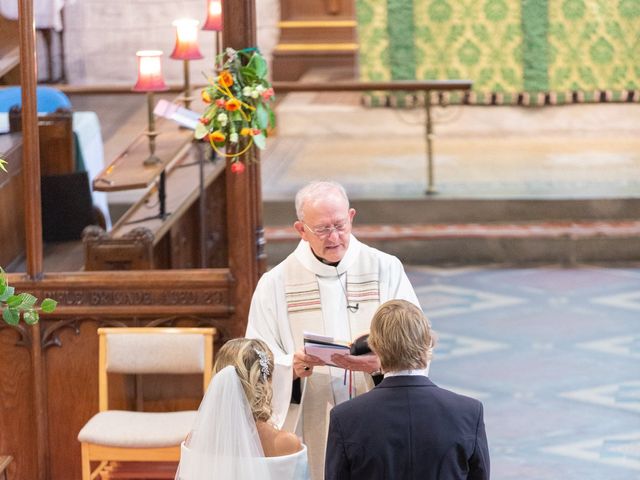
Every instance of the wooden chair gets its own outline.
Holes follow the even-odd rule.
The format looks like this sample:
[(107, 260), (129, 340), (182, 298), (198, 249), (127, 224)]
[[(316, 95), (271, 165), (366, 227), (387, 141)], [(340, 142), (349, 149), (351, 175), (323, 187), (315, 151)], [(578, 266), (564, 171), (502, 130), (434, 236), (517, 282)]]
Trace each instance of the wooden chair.
[(12, 462), (13, 458), (10, 456), (0, 456), (0, 478), (3, 480), (8, 480), (8, 474), (7, 472), (9, 464)]
[[(187, 436), (197, 413), (196, 411), (152, 412), (109, 410), (109, 373), (134, 374), (186, 374), (201, 373), (204, 393), (211, 378), (212, 372), (214, 328), (170, 328), (150, 327), (138, 328), (98, 328), (99, 342), (99, 412), (90, 419), (80, 431), (77, 439), (81, 442), (82, 462), (82, 480), (91, 480), (112, 468), (114, 462), (178, 462), (180, 457), (180, 444)], [(100, 462), (92, 471), (91, 462)]]

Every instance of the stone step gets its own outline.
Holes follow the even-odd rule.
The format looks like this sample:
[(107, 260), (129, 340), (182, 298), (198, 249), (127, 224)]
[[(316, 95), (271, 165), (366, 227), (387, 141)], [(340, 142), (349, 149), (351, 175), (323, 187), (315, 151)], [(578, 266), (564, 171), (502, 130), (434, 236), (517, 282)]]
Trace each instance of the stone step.
[[(354, 225), (353, 230), (354, 235), (364, 241), (377, 240), (405, 240), (467, 238), (554, 238), (565, 237), (577, 239), (582, 238), (601, 237), (618, 238), (640, 236), (640, 221), (632, 220), (625, 221), (566, 222), (514, 223), (481, 224), (477, 223), (461, 224)], [(276, 242), (298, 241), (299, 235), (292, 226), (282, 227), (265, 227), (265, 236), (267, 241)]]
[[(436, 264), (505, 263), (563, 263), (633, 261), (640, 260), (640, 220), (623, 220), (520, 222), (516, 223), (499, 223), (354, 225), (353, 232), (363, 242), (397, 256), (404, 262), (412, 264)], [(299, 238), (293, 227), (266, 227), (267, 252), (269, 264), (278, 263), (292, 251)]]
[[(361, 227), (367, 224), (378, 225), (384, 224), (395, 225), (427, 225), (434, 224), (447, 225), (470, 224), (522, 224), (526, 222), (546, 223), (551, 222), (576, 222), (621, 221), (640, 217), (640, 198), (469, 198), (426, 197), (418, 198), (389, 198), (365, 199), (352, 197), (351, 204), (357, 211), (356, 226)], [(295, 192), (289, 193), (283, 200), (267, 199), (264, 203), (264, 211), (265, 225), (272, 226), (292, 224), (296, 216), (292, 200)]]

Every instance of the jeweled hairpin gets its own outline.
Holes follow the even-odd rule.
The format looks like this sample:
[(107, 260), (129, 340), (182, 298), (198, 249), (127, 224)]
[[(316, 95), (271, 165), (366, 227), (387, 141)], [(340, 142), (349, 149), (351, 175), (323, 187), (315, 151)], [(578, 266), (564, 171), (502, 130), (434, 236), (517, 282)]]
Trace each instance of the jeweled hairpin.
[(254, 349), (259, 358), (259, 361), (261, 373), (264, 380), (266, 381), (270, 375), (268, 358), (266, 353), (260, 350), (256, 349)]

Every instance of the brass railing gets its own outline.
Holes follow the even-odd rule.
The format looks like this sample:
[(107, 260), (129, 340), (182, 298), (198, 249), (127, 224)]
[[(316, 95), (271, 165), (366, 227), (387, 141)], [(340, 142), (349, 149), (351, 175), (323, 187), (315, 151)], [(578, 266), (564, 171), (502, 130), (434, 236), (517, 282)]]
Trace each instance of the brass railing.
[(427, 188), (425, 193), (429, 195), (436, 193), (433, 154), (434, 129), (431, 114), (431, 93), (446, 91), (467, 91), (471, 89), (473, 82), (469, 80), (441, 80), (437, 81), (408, 81), (374, 82), (343, 81), (322, 83), (292, 82), (274, 82), (273, 87), (277, 94), (299, 92), (322, 92), (355, 91), (361, 92), (374, 91), (415, 91), (422, 92), (424, 96), (426, 153), (427, 157)]

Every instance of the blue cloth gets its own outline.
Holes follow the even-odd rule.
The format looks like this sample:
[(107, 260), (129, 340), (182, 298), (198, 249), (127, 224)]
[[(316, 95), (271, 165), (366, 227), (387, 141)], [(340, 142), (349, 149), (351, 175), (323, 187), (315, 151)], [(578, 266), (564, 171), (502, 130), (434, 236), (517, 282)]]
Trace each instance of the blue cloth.
[[(55, 111), (59, 108), (64, 108), (71, 109), (72, 105), (68, 97), (62, 92), (51, 87), (43, 86), (37, 86), (37, 111), (41, 113), (50, 113)], [(0, 88), (0, 112), (9, 112), (12, 107), (16, 106), (21, 107), (21, 87), (13, 86), (14, 87)]]

